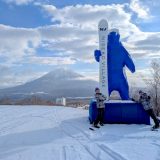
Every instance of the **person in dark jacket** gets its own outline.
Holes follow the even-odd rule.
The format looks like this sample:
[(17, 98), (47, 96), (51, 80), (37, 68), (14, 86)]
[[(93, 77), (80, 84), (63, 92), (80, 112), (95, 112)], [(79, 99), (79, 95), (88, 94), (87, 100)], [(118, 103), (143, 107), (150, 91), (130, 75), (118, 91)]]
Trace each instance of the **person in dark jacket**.
[(99, 88), (95, 88), (95, 97), (97, 105), (98, 114), (96, 119), (94, 123), (94, 127), (99, 128), (98, 123), (102, 126), (105, 125), (103, 123), (104, 113), (105, 107), (104, 102), (106, 99), (106, 97), (101, 93)]
[(152, 128), (153, 129), (159, 128), (159, 121), (155, 114), (152, 106), (150, 102), (151, 99), (150, 96), (147, 95), (147, 94), (140, 90), (139, 92), (140, 98), (139, 96), (139, 101), (142, 105), (144, 109), (153, 120), (155, 124)]

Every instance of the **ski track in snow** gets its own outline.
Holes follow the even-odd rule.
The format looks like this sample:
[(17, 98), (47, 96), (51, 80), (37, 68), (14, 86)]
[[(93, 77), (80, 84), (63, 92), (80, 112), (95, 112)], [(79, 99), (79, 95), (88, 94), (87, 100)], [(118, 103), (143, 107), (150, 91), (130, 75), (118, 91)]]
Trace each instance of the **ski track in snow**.
[(114, 160), (127, 160), (127, 159), (123, 157), (123, 156), (116, 152), (111, 149), (105, 145), (101, 144), (102, 145), (98, 145), (99, 147), (100, 148), (106, 153)]
[[(75, 129), (75, 127), (73, 127), (72, 123), (66, 124), (68, 123), (63, 123), (62, 127), (60, 127), (60, 128), (65, 135), (71, 138), (71, 141), (73, 139), (77, 141), (78, 143), (79, 144), (83, 147), (86, 152), (88, 152), (89, 155), (95, 159), (96, 159), (96, 158), (93, 153), (89, 150), (87, 146), (83, 144), (84, 143), (80, 141), (79, 138), (77, 138), (69, 133), (69, 132), (65, 130), (65, 126), (68, 130), (68, 127), (72, 127), (70, 128)], [(62, 121), (60, 113), (59, 115), (56, 108), (55, 110), (55, 116), (53, 117), (56, 117), (56, 123), (60, 124), (60, 121)], [(67, 159), (66, 152), (67, 154), (66, 149), (62, 149), (65, 150), (64, 153), (65, 156), (64, 156), (66, 160), (70, 160), (71, 159)], [(81, 131), (83, 135), (83, 132), (79, 129), (80, 133)], [(85, 134), (84, 134), (85, 136), (87, 135)], [(74, 150), (75, 150), (75, 149), (73, 146)], [(76, 152), (71, 152), (74, 153)], [(58, 118), (57, 116), (58, 114)], [(67, 128), (66, 126), (67, 124)]]
[[(91, 138), (83, 131), (77, 127), (76, 127), (70, 123), (71, 124), (66, 124), (69, 126), (74, 128), (72, 129), (76, 129), (79, 130), (82, 134), (84, 136), (79, 137), (75, 137), (71, 135), (68, 132), (67, 135), (68, 135), (74, 139), (78, 141), (78, 143), (84, 147), (84, 148), (91, 156), (92, 157), (97, 160), (102, 160), (99, 157), (99, 156), (94, 155), (94, 152), (90, 151), (87, 145), (84, 145), (83, 142), (80, 141), (83, 140), (88, 141), (89, 139), (89, 143), (93, 143)], [(122, 156), (105, 145), (101, 144), (103, 145), (101, 145), (94, 143), (98, 149), (100, 151), (105, 153), (108, 158), (109, 155), (109, 159), (114, 160), (128, 160), (126, 159)], [(66, 131), (65, 132), (66, 134)]]
[(33, 116), (32, 114), (34, 114), (33, 112), (29, 112), (28, 114), (27, 112), (27, 116), (25, 112), (25, 114), (18, 117), (19, 116), (15, 117), (14, 117), (9, 120), (4, 121), (2, 120), (0, 124), (0, 126), (5, 125), (4, 127), (1, 127), (0, 132), (0, 136), (2, 132), (3, 133), (8, 131), (14, 128), (15, 130), (15, 128), (20, 126), (21, 125), (26, 124), (24, 123), (28, 123), (28, 121), (32, 118), (44, 118), (44, 115), (46, 115), (51, 112), (48, 112), (41, 114)]
[[(0, 115), (1, 119), (0, 124), (0, 160), (36, 160), (34, 159), (43, 160), (51, 160), (49, 159), (58, 160), (140, 160), (159, 160), (160, 152), (160, 139), (159, 132), (155, 133), (148, 131), (150, 127), (143, 125), (106, 125), (94, 131), (89, 130), (89, 122), (87, 121), (88, 111), (79, 109), (60, 107), (34, 106), (4, 106), (0, 108)], [(151, 153), (148, 155), (146, 155), (146, 151)], [(142, 148), (148, 146), (147, 150)]]

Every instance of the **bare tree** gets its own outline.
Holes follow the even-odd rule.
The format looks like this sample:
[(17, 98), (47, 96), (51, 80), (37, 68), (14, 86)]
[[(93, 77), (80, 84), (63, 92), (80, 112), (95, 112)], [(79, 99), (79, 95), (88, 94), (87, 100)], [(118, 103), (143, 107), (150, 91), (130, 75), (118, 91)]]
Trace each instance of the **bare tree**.
[(145, 79), (145, 81), (148, 87), (149, 87), (149, 91), (152, 99), (152, 104), (153, 104), (156, 115), (159, 115), (160, 111), (160, 99), (159, 101), (160, 97), (160, 60), (153, 60), (151, 63), (151, 69), (150, 74), (151, 72), (151, 78), (147, 79)]

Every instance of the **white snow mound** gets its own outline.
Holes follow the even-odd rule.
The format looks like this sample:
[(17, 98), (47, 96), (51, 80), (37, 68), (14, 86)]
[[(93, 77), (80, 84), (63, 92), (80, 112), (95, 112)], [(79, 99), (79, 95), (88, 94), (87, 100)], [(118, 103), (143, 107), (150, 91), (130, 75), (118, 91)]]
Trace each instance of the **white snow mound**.
[(0, 160), (160, 160), (160, 132), (155, 131), (153, 132), (149, 130), (151, 126), (143, 125), (111, 125), (107, 124), (96, 131), (89, 130), (90, 125), (88, 121), (88, 110), (77, 109), (66, 107), (34, 106), (0, 106)]

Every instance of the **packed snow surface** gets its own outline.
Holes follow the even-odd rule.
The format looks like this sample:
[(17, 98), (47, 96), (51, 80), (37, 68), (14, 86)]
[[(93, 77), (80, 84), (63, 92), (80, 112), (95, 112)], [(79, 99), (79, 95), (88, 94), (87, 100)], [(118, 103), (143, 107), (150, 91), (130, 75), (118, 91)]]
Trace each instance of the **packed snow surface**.
[(150, 131), (151, 126), (143, 125), (117, 125), (119, 124), (111, 125), (107, 124), (96, 131), (89, 130), (90, 125), (87, 118), (88, 116), (88, 111), (78, 108), (78, 109), (66, 107), (36, 106), (0, 106), (0, 160), (160, 160), (160, 131)]

